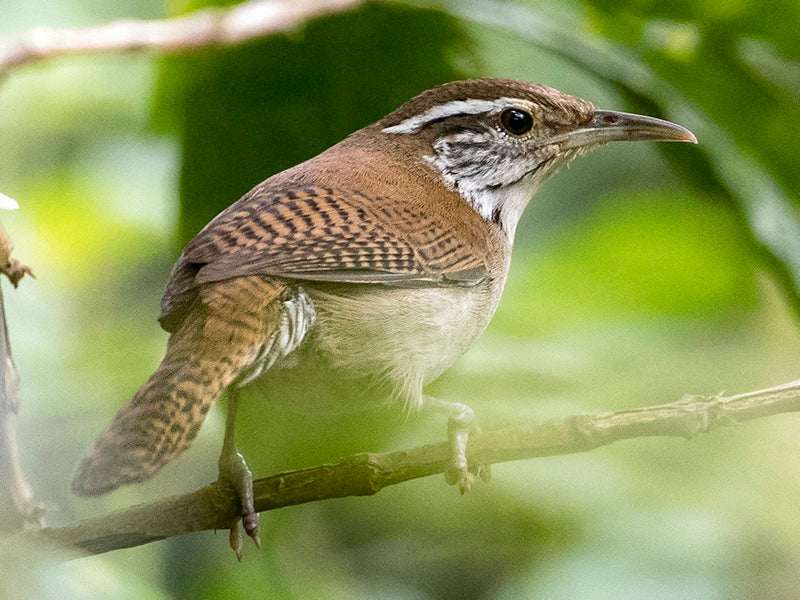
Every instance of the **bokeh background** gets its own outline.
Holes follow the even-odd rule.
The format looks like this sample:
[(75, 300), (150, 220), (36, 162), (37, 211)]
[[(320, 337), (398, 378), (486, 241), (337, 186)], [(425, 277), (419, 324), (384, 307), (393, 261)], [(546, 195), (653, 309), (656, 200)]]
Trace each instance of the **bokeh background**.
[[(543, 187), (521, 222), (510, 281), (496, 317), (479, 343), (433, 386), (435, 395), (471, 404), (485, 427), (672, 401), (687, 393), (744, 392), (798, 378), (800, 249), (800, 6), (790, 0), (553, 0), (372, 3), (242, 47), (164, 59), (149, 55), (72, 58), (17, 71), (0, 86), (0, 189), (20, 202), (21, 211), (1, 215), (22, 259), (38, 274), (5, 294), (11, 339), (22, 380), (21, 459), (53, 526), (212, 482), (222, 434), (221, 410), (212, 412), (195, 446), (153, 481), (97, 500), (78, 500), (68, 492), (72, 471), (89, 443), (159, 362), (166, 338), (156, 323), (163, 286), (182, 245), (214, 215), (262, 179), (315, 154), (432, 85), (467, 76), (503, 76), (542, 82), (610, 108), (663, 116), (693, 128), (701, 145), (612, 144), (581, 159)], [(800, 417), (789, 414), (724, 429), (691, 441), (651, 438), (625, 442), (584, 454), (496, 465), (492, 482), (463, 497), (437, 477), (394, 486), (371, 498), (334, 500), (267, 513), (262, 519), (264, 550), (247, 549), (240, 565), (227, 547), (227, 535), (206, 532), (63, 564), (54, 550), (2, 546), (0, 550), (0, 598), (292, 598), (442, 599), (447, 598), (647, 599), (799, 598), (800, 591)], [(266, 406), (251, 392), (241, 408), (238, 442), (258, 476), (328, 462), (355, 452), (402, 448), (444, 439), (444, 422), (432, 415), (403, 419), (400, 410), (347, 411)], [(85, 26), (123, 17), (162, 18), (198, 8), (200, 3), (151, 0), (0, 0), (0, 34), (11, 37), (33, 26)]]

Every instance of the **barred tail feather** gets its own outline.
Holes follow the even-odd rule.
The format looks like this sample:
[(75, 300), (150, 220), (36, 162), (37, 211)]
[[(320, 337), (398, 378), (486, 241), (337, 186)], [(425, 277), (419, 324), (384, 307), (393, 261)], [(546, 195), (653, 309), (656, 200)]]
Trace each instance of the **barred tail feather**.
[(280, 320), (279, 305), (275, 300), (283, 287), (271, 280), (259, 277), (245, 277), (215, 284), (204, 289), (181, 325), (170, 337), (166, 354), (160, 365), (146, 383), (119, 412), (96, 441), (91, 452), (82, 462), (73, 481), (73, 492), (83, 496), (98, 496), (125, 485), (144, 481), (152, 477), (191, 445), (211, 406), (225, 388), (229, 385), (252, 363)]
[(177, 355), (169, 353), (147, 382), (119, 412), (96, 441), (90, 454), (82, 461), (73, 483), (74, 492), (83, 496), (101, 495), (124, 485), (144, 481), (152, 477), (171, 460), (187, 449), (195, 437), (211, 406), (223, 389), (236, 376), (231, 364), (200, 359), (185, 364)]

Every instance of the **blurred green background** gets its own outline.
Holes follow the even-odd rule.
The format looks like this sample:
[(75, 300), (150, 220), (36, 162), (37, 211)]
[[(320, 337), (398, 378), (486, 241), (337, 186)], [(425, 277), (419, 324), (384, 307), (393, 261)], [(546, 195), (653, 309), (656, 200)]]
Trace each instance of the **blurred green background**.
[[(238, 48), (164, 59), (148, 56), (74, 58), (19, 70), (0, 86), (0, 190), (20, 201), (21, 211), (1, 215), (22, 259), (38, 274), (5, 296), (10, 333), (22, 381), (20, 427), (23, 463), (53, 526), (199, 486), (213, 480), (222, 433), (221, 410), (213, 411), (193, 448), (151, 482), (95, 500), (77, 500), (68, 491), (73, 469), (93, 438), (155, 368), (167, 338), (155, 322), (168, 272), (184, 243), (215, 214), (268, 175), (306, 159), (434, 84), (469, 76), (500, 76), (539, 81), (612, 109), (642, 112), (673, 119), (695, 130), (701, 145), (612, 144), (580, 160), (545, 185), (522, 219), (509, 285), (494, 321), (479, 343), (432, 387), (439, 397), (470, 403), (485, 427), (672, 401), (687, 393), (743, 392), (797, 379), (799, 350), (800, 206), (800, 5), (791, 1), (522, 0), (507, 3), (483, 1), (376, 3)], [(223, 534), (200, 533), (66, 564), (44, 548), (0, 548), (0, 594), (12, 598), (330, 598), (433, 599), (445, 598), (656, 599), (800, 598), (800, 419), (790, 413), (715, 432), (692, 441), (650, 438), (621, 443), (585, 454), (496, 465), (492, 482), (463, 497), (437, 477), (394, 486), (374, 497), (328, 501), (264, 514), (261, 552), (249, 547), (238, 565)], [(444, 439), (444, 422), (433, 415), (403, 419), (398, 408), (359, 413), (266, 406), (251, 392), (240, 410), (239, 443), (258, 476), (335, 460), (352, 452), (401, 448)], [(160, 18), (201, 6), (146, 0), (34, 0), (24, 3), (0, 0), (0, 35), (12, 36), (36, 25), (85, 26), (123, 17)]]

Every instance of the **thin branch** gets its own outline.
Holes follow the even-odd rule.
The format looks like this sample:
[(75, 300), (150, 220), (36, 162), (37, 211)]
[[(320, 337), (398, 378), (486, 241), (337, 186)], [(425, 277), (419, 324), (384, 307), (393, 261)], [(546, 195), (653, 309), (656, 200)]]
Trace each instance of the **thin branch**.
[[(685, 397), (673, 403), (624, 411), (579, 415), (556, 421), (515, 427), (483, 433), (470, 438), (469, 457), (472, 464), (489, 464), (521, 459), (583, 452), (624, 439), (653, 436), (675, 436), (689, 438), (716, 428), (770, 415), (800, 410), (800, 379), (777, 387), (726, 397)], [(28, 533), (73, 549), (78, 553), (96, 554), (140, 545), (195, 531), (230, 528), (237, 521), (238, 503), (233, 491), (212, 483), (196, 491), (137, 506), (74, 525)], [(443, 472), (449, 455), (449, 444), (441, 443), (398, 452), (357, 454), (333, 464), (282, 473), (254, 482), (255, 508), (260, 512), (330, 498), (371, 495), (390, 485)]]
[(363, 4), (366, 0), (252, 0), (229, 8), (214, 8), (202, 9), (181, 17), (159, 20), (121, 20), (93, 27), (72, 29), (34, 28), (17, 39), (0, 44), (0, 78), (23, 65), (71, 55), (137, 52), (155, 50), (168, 54), (181, 53), (211, 46), (230, 46), (295, 28), (314, 18), (353, 9)]
[[(0, 289), (0, 532), (16, 531), (25, 527), (44, 527), (42, 507), (35, 501), (32, 488), (28, 482), (20, 465), (16, 432), (16, 417), (19, 410), (19, 401), (18, 397), (19, 377), (12, 357), (6, 322), (2, 291)], [(30, 269), (11, 257), (13, 245), (4, 227), (0, 223), (0, 272), (6, 275), (15, 287), (23, 276), (31, 273)]]

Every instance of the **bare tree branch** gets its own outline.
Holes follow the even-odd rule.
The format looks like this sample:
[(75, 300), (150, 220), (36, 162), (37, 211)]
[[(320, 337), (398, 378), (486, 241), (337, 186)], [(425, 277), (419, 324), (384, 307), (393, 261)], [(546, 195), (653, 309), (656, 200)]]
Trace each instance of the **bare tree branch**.
[[(0, 533), (19, 530), (26, 526), (44, 527), (42, 507), (35, 501), (32, 489), (28, 482), (20, 465), (16, 432), (16, 418), (19, 408), (18, 390), (19, 378), (11, 353), (2, 294), (0, 289)], [(0, 223), (0, 272), (6, 275), (15, 287), (23, 276), (30, 273), (30, 269), (11, 257), (13, 245), (5, 229)]]
[[(624, 439), (653, 436), (674, 436), (690, 438), (713, 429), (761, 417), (800, 410), (800, 379), (777, 387), (737, 395), (705, 397), (688, 396), (672, 403), (623, 411), (578, 415), (555, 421), (514, 427), (475, 435), (470, 440), (469, 457), (472, 464), (488, 464), (521, 459), (583, 452)], [(77, 553), (96, 554), (139, 545), (195, 531), (231, 528), (238, 519), (238, 501), (233, 491), (212, 483), (196, 491), (133, 507), (74, 525), (27, 534), (71, 548)], [(256, 510), (263, 511), (330, 498), (371, 495), (390, 485), (443, 472), (449, 455), (449, 444), (441, 443), (398, 452), (357, 454), (333, 464), (277, 474), (254, 482)]]
[(177, 18), (147, 21), (137, 20), (121, 20), (99, 26), (77, 29), (36, 28), (29, 31), (16, 40), (0, 44), (0, 78), (16, 68), (28, 64), (71, 55), (84, 55), (106, 53), (138, 52), (156, 50), (165, 53), (182, 53), (210, 46), (231, 46), (297, 27), (314, 18), (353, 9), (363, 4), (365, 0), (253, 0), (228, 8), (215, 8), (203, 9)]

